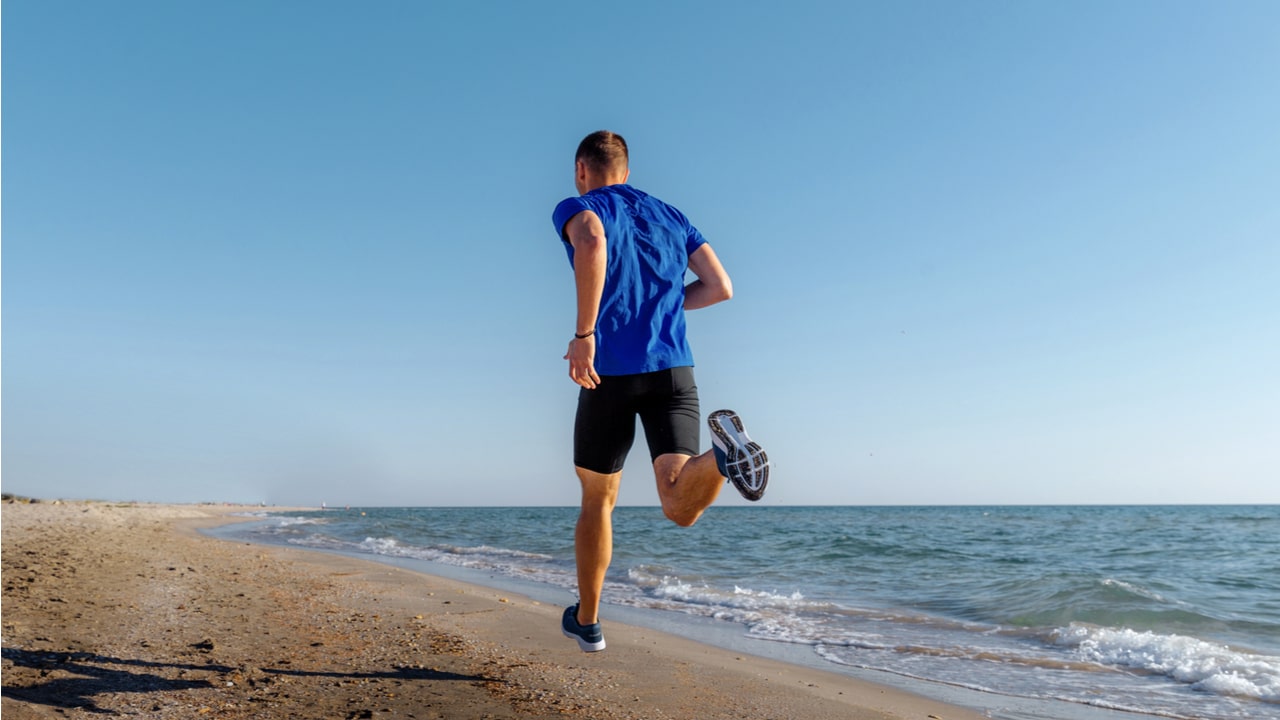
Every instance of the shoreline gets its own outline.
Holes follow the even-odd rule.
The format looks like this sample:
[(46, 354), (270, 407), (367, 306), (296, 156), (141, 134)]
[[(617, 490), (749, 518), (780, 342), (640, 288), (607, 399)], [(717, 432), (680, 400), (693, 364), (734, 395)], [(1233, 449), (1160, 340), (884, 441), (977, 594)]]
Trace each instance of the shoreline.
[[(945, 704), (985, 713), (985, 717), (1001, 717), (1006, 712), (1027, 711), (1027, 717), (1057, 717), (1043, 712), (1043, 706), (1054, 702), (988, 692), (884, 671), (834, 665), (818, 657), (809, 645), (780, 642), (750, 637), (745, 626), (736, 622), (639, 607), (606, 603), (603, 607), (606, 638), (612, 642), (615, 626), (658, 633), (739, 656), (743, 655), (865, 682)], [(287, 547), (328, 554), (452, 581), (554, 608), (558, 614), (577, 597), (563, 588), (538, 581), (424, 559), (302, 546), (268, 541), (238, 532), (236, 526), (268, 521), (269, 512), (256, 511), (245, 523), (225, 523), (199, 531), (214, 538), (236, 542), (248, 542), (267, 547)], [(1107, 720), (1083, 710), (1074, 715), (1062, 714), (1077, 720)], [(294, 512), (290, 509), (277, 509), (281, 512)]]
[(109, 712), (150, 717), (439, 717), (742, 718), (933, 718), (975, 720), (983, 714), (845, 675), (729, 651), (644, 628), (610, 622), (608, 651), (587, 656), (558, 632), (560, 608), (516, 594), (365, 560), (310, 550), (236, 542), (204, 534), (202, 530), (249, 519), (233, 515), (280, 508), (91, 503), (3, 504), (3, 714), (15, 718), (71, 717)]

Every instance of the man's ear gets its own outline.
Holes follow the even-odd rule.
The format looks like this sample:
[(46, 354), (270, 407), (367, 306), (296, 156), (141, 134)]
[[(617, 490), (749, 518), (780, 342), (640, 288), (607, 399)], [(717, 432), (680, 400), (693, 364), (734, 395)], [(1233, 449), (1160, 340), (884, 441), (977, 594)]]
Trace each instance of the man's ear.
[(624, 174), (624, 176), (622, 181), (624, 185), (628, 182), (630, 173), (630, 169), (629, 166)]

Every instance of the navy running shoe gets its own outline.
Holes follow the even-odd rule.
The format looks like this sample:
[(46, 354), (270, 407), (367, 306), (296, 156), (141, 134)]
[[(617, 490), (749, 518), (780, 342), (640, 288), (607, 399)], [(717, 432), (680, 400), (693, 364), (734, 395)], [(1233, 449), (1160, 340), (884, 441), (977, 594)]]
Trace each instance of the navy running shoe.
[(717, 410), (707, 418), (712, 434), (713, 449), (719, 470), (748, 501), (758, 501), (763, 495), (768, 482), (770, 466), (767, 455), (760, 445), (750, 439), (739, 416), (731, 410)]
[(562, 631), (565, 636), (571, 639), (575, 639), (583, 652), (596, 652), (604, 650), (606, 646), (599, 622), (584, 626), (578, 623), (577, 616), (578, 604), (566, 608), (562, 618)]

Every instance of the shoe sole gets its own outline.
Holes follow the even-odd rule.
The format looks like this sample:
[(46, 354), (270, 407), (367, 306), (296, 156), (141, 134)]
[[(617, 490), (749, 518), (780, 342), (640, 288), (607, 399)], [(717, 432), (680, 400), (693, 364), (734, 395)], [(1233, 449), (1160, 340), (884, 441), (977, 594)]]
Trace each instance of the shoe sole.
[(724, 452), (727, 477), (744, 498), (750, 501), (758, 501), (764, 494), (769, 478), (769, 463), (767, 455), (761, 447), (750, 439), (739, 416), (732, 411), (721, 410), (712, 413), (708, 420), (710, 428), (716, 438), (720, 440), (719, 445)]
[(606, 643), (603, 639), (597, 643), (592, 643), (587, 641), (581, 637), (567, 630), (562, 627), (562, 632), (565, 637), (576, 640), (580, 649), (587, 653), (603, 651), (606, 647)]

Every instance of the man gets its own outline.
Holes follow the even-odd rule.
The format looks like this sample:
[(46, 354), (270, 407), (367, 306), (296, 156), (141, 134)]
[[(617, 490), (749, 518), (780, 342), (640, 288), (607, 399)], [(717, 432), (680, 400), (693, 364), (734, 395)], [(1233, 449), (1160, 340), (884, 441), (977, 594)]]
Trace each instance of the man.
[[(769, 467), (765, 452), (749, 438), (738, 415), (729, 410), (716, 411), (707, 419), (713, 434), (713, 451), (699, 454), (699, 404), (683, 312), (730, 299), (733, 285), (711, 246), (679, 210), (626, 184), (630, 174), (626, 141), (613, 132), (599, 131), (584, 138), (575, 156), (575, 185), (580, 195), (558, 203), (552, 218), (573, 267), (577, 292), (576, 327), (566, 355), (570, 378), (580, 386), (574, 433), (574, 465), (582, 487), (582, 505), (574, 537), (580, 600), (565, 610), (561, 629), (587, 653), (606, 648), (598, 617), (601, 592), (612, 551), (611, 514), (617, 500), (623, 462), (633, 442), (637, 415), (643, 423), (664, 515), (680, 526), (691, 526), (715, 500), (727, 477), (748, 500), (759, 500), (767, 484)], [(685, 286), (686, 269), (698, 278)]]

